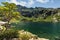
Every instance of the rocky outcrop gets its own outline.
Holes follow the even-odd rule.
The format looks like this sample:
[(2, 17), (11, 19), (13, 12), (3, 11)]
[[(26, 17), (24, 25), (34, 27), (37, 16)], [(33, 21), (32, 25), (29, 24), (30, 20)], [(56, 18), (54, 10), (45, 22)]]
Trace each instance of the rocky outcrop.
[[(20, 40), (50, 40), (45, 38), (40, 38), (36, 35), (26, 31), (22, 30), (20, 32), (19, 30), (20, 36)], [(24, 38), (26, 39), (23, 39)]]

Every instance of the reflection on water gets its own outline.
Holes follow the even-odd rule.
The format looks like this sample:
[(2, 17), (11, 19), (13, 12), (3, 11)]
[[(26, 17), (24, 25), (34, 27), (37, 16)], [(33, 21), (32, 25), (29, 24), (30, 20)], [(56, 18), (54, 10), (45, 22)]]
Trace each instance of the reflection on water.
[[(15, 28), (20, 30), (23, 29), (30, 32), (39, 36), (39, 37), (48, 38), (51, 40), (55, 40), (52, 38), (59, 37), (60, 37), (60, 23), (55, 23), (43, 22), (26, 22), (28, 23), (21, 22), (23, 23), (18, 23), (20, 24), (16, 25), (17, 27)], [(23, 24), (23, 25), (22, 26), (22, 24)]]

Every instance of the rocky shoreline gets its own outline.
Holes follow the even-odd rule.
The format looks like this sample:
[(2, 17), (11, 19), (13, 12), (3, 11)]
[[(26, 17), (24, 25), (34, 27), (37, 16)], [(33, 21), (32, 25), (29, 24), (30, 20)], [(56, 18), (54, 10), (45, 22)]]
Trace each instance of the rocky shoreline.
[[(20, 32), (19, 30), (20, 36), (21, 37), (21, 35), (22, 35), (26, 34), (29, 38), (29, 36), (31, 37), (27, 40), (50, 40), (45, 38), (40, 38), (36, 35), (26, 31), (22, 30)], [(20, 39), (21, 40), (21, 38)]]

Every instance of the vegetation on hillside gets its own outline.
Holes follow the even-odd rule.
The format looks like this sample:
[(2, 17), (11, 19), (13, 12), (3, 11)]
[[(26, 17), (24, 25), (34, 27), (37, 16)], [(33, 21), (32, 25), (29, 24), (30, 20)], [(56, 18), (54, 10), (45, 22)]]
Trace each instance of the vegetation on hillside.
[(2, 2), (2, 5), (0, 7), (0, 20), (5, 21), (9, 22), (7, 23), (9, 24), (12, 19), (17, 19), (21, 21), (29, 21), (36, 22), (43, 21), (50, 22), (54, 21), (54, 18), (56, 18), (56, 20), (60, 21), (60, 8), (55, 8), (57, 9), (51, 8), (47, 8), (39, 7), (31, 8), (33, 7), (29, 8), (19, 5), (13, 4), (15, 3)]
[[(47, 8), (39, 7), (31, 8), (33, 7), (29, 8), (19, 5), (17, 5), (17, 9), (18, 7), (17, 11), (21, 12), (21, 15), (26, 18), (22, 18), (22, 20), (25, 19), (26, 20), (33, 21), (37, 22), (35, 21), (43, 21), (50, 22), (54, 21), (54, 16), (59, 22), (60, 20), (60, 16), (59, 18), (60, 14), (60, 8), (54, 8), (56, 9), (52, 8)], [(56, 15), (57, 15), (57, 16), (56, 17)]]

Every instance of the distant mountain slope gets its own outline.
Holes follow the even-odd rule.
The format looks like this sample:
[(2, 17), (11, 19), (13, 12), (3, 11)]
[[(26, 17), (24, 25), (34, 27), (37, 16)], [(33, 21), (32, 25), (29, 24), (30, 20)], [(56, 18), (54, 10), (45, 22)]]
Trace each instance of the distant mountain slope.
[(17, 5), (18, 10), (23, 16), (28, 17), (32, 17), (32, 16), (36, 17), (36, 18), (40, 16), (40, 15), (46, 18), (48, 16), (53, 15), (59, 12), (57, 11), (60, 10), (60, 8), (55, 8), (57, 9), (51, 8), (47, 8), (39, 7), (31, 8), (33, 7), (29, 8), (25, 7), (26, 6)]

